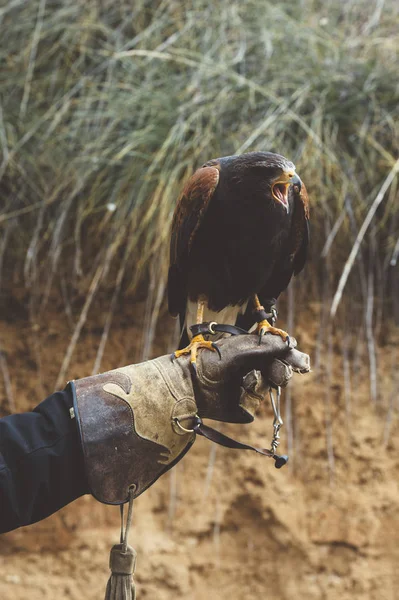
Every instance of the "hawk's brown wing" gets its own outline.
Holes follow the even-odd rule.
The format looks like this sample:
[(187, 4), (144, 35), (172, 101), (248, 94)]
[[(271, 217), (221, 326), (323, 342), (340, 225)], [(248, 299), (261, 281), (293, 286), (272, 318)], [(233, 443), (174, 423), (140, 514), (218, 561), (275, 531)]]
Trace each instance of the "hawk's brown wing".
[(190, 250), (197, 231), (203, 221), (207, 208), (219, 181), (219, 163), (212, 161), (212, 166), (205, 166), (199, 169), (194, 173), (185, 186), (178, 200), (173, 218), (170, 251), (170, 265), (168, 279), (168, 297), (169, 311), (174, 317), (185, 310), (187, 291), (186, 292), (187, 264)]

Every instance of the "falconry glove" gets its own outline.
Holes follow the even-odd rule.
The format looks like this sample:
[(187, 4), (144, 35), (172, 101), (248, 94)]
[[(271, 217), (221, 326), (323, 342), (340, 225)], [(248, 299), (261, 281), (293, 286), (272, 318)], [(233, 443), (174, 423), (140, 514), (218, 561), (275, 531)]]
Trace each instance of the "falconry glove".
[(74, 398), (74, 410), (82, 442), (86, 471), (91, 492), (97, 500), (109, 504), (121, 504), (127, 501), (131, 492), (137, 497), (180, 460), (193, 444), (196, 436), (193, 428), (199, 417), (234, 423), (248, 423), (253, 421), (255, 413), (270, 386), (285, 386), (294, 371), (309, 372), (309, 357), (295, 349), (296, 341), (291, 339), (290, 348), (279, 336), (267, 334), (259, 345), (257, 335), (243, 335), (218, 341), (221, 352), (221, 359), (216, 353), (200, 351), (197, 362), (197, 376), (193, 375), (187, 355), (173, 361), (170, 356), (163, 356), (140, 364), (123, 367), (101, 374), (70, 382)]

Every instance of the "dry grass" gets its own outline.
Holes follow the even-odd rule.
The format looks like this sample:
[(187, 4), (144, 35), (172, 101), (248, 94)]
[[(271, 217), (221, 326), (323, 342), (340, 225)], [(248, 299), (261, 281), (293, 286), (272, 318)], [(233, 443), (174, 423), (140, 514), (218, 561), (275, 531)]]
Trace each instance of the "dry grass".
[[(358, 1), (322, 3), (312, 0), (272, 2), (222, 0), (216, 5), (208, 0), (181, 2), (176, 0), (124, 2), (89, 0), (30, 1), (12, 0), (0, 9), (1, 30), (0, 173), (1, 210), (0, 279), (4, 290), (21, 283), (29, 292), (31, 321), (44, 319), (49, 295), (61, 292), (67, 313), (73, 316), (75, 296), (82, 299), (63, 375), (94, 297), (103, 289), (108, 293), (111, 317), (119, 294), (134, 294), (143, 279), (150, 287), (148, 316), (145, 326), (152, 332), (162, 301), (166, 275), (168, 231), (174, 204), (182, 182), (199, 164), (212, 157), (258, 149), (277, 151), (293, 159), (312, 197), (312, 255), (307, 274), (297, 280), (296, 299), (322, 301), (319, 358), (329, 337), (329, 310), (338, 280), (364, 219), (398, 156), (399, 91), (397, 82), (399, 11), (396, 0)], [(365, 235), (345, 289), (344, 302), (339, 308), (336, 321), (350, 326), (345, 346), (358, 361), (356, 339), (363, 338), (370, 358), (383, 319), (399, 319), (397, 258), (399, 233), (397, 178), (393, 179)], [(105, 324), (105, 343), (110, 317)]]

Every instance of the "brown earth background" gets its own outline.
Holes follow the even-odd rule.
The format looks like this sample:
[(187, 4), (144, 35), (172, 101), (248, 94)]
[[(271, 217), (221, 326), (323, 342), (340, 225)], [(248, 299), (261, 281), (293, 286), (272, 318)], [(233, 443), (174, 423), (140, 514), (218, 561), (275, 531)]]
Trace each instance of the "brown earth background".
[[(392, 361), (396, 358), (397, 335), (393, 332), (379, 359), (387, 364), (379, 371), (388, 377), (380, 382), (383, 393), (376, 407), (369, 402), (369, 382), (365, 364), (353, 374), (349, 404), (344, 385), (341, 354), (337, 352), (332, 365), (331, 385), (327, 388), (325, 365), (306, 376), (295, 375), (290, 387), (293, 426), (283, 428), (282, 451), (291, 445), (289, 466), (279, 471), (267, 460), (247, 452), (232, 451), (211, 445), (207, 440), (198, 439), (188, 455), (136, 501), (130, 541), (139, 554), (136, 575), (138, 598), (165, 600), (181, 598), (226, 600), (232, 598), (291, 600), (299, 598), (339, 600), (393, 600), (398, 597), (399, 521), (398, 484), (399, 464), (397, 430), (396, 393), (391, 376)], [(41, 523), (0, 536), (0, 598), (5, 600), (40, 599), (102, 599), (108, 577), (108, 556), (111, 545), (118, 542), (119, 511), (85, 496)], [(11, 383), (11, 397), (18, 411), (31, 409), (52, 391), (71, 333), (66, 318), (54, 307), (44, 328), (32, 328), (27, 319), (23, 300), (16, 295), (5, 309), (7, 319), (0, 322), (3, 356)], [(140, 304), (119, 306), (101, 367), (102, 371), (140, 360), (141, 328), (145, 306)], [(102, 331), (103, 316), (99, 307), (84, 329), (68, 374), (70, 379), (90, 375)], [(270, 441), (272, 426), (271, 410), (266, 402), (256, 422), (250, 426), (224, 425), (224, 431), (256, 445)], [(301, 348), (312, 355), (319, 311), (316, 305), (294, 330)], [(154, 355), (165, 353), (172, 344), (173, 323), (165, 316), (153, 350)], [(9, 412), (10, 397), (4, 385), (2, 400), (3, 414)], [(282, 406), (287, 407), (287, 391)]]

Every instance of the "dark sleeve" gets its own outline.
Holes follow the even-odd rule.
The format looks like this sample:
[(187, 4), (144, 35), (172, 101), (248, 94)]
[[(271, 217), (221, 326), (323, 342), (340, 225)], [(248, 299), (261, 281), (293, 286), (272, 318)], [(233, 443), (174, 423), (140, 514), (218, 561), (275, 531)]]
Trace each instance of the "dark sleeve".
[(52, 394), (31, 412), (11, 415), (0, 420), (0, 534), (43, 519), (80, 496), (89, 493), (84, 469), (82, 452), (75, 418), (71, 419), (69, 410), (72, 406), (72, 395), (69, 389)]

